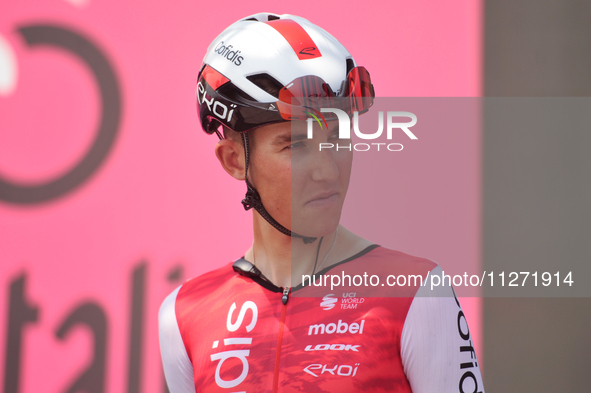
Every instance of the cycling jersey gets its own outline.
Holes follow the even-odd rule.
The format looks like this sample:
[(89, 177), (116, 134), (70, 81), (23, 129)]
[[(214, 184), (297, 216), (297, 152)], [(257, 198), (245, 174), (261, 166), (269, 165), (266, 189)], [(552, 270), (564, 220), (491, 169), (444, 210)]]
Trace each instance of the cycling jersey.
[(285, 291), (287, 303), (282, 302), (283, 293), (272, 291), (238, 274), (228, 265), (188, 281), (168, 296), (163, 303), (159, 315), (161, 351), (166, 379), (171, 393), (208, 392), (354, 392), (358, 391), (431, 393), (436, 392), (484, 392), (480, 371), (464, 314), (450, 286), (437, 287), (432, 291), (430, 285), (387, 285), (384, 279), (389, 275), (419, 277), (425, 283), (429, 274), (441, 274), (441, 270), (434, 262), (377, 246), (371, 246), (355, 256), (323, 270), (322, 275), (356, 276), (376, 275), (383, 281), (375, 286), (355, 285), (354, 281), (331, 291), (330, 287), (310, 285)]

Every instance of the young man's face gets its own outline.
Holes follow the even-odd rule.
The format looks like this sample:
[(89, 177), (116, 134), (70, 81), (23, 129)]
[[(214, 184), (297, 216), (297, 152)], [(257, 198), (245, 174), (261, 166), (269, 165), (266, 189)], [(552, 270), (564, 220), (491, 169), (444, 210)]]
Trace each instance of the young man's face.
[(346, 150), (324, 149), (319, 152), (319, 143), (332, 143), (336, 146), (338, 139), (338, 121), (330, 121), (322, 130), (315, 122), (313, 131), (314, 139), (307, 139), (307, 126), (305, 122), (287, 122), (261, 127), (252, 132), (253, 145), (249, 170), (249, 178), (260, 194), (263, 204), (269, 213), (282, 225), (301, 235), (312, 237), (323, 236), (335, 230), (338, 225), (351, 174), (352, 152)]

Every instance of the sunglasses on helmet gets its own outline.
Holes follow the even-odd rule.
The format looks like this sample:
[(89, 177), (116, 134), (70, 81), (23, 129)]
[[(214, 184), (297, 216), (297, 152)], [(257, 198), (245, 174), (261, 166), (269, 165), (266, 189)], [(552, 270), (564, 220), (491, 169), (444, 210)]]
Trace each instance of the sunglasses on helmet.
[[(214, 120), (227, 126), (237, 132), (243, 132), (259, 126), (285, 121), (296, 120), (304, 121), (310, 117), (313, 112), (319, 113), (321, 108), (334, 108), (341, 109), (351, 116), (355, 112), (364, 113), (372, 106), (375, 94), (368, 71), (363, 67), (359, 66), (352, 68), (336, 94), (322, 78), (314, 75), (299, 77), (281, 88), (278, 93), (278, 100), (273, 103), (263, 103), (243, 98), (238, 93), (231, 97), (221, 92), (231, 90), (226, 88), (231, 85), (230, 80), (209, 65), (205, 65), (200, 74), (198, 88), (198, 108), (202, 122)], [(211, 108), (211, 101), (206, 98), (206, 94), (222, 104)], [(209, 133), (215, 133), (214, 128), (205, 131)], [(224, 108), (236, 108), (232, 110)], [(202, 81), (206, 82), (203, 86)]]

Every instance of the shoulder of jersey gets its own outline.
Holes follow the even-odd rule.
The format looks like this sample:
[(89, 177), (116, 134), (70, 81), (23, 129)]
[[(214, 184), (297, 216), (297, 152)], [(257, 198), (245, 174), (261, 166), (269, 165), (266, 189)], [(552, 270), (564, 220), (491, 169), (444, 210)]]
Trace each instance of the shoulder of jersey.
[(185, 293), (190, 292), (202, 292), (206, 294), (210, 293), (220, 288), (220, 286), (227, 282), (234, 277), (240, 277), (233, 271), (232, 267), (233, 261), (218, 268), (189, 279), (184, 283), (182, 284), (181, 291)]

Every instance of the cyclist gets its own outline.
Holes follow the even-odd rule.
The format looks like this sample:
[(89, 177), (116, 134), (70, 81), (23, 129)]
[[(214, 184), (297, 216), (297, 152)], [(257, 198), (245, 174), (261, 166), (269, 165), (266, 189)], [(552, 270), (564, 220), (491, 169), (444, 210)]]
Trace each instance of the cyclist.
[(209, 47), (197, 82), (197, 106), (203, 130), (220, 138), (214, 151), (223, 168), (234, 178), (246, 181), (245, 209), (253, 209), (254, 243), (238, 261), (187, 281), (164, 300), (159, 317), (161, 350), (168, 387), (172, 393), (221, 391), (236, 392), (292, 391), (345, 392), (362, 390), (404, 392), (483, 392), (481, 374), (464, 315), (450, 285), (434, 289), (419, 284), (368, 291), (349, 283), (334, 292), (321, 282), (329, 275), (361, 277), (367, 272), (382, 278), (393, 273), (417, 277), (423, 280), (442, 271), (434, 262), (379, 247), (338, 225), (349, 182), (353, 154), (347, 150), (318, 150), (318, 144), (338, 141), (338, 121), (322, 111), (322, 105), (337, 108), (350, 115), (367, 111), (373, 102), (374, 92), (368, 73), (333, 36), (306, 20), (297, 16), (261, 13), (239, 20), (221, 33)]

